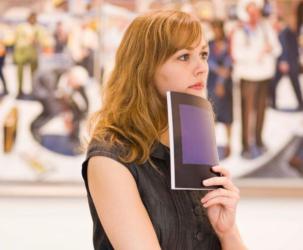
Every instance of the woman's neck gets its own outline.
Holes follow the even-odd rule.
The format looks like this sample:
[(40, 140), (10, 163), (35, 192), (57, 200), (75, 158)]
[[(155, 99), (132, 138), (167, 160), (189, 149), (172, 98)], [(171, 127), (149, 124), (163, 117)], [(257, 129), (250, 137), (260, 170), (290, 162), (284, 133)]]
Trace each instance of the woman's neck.
[(169, 147), (169, 134), (168, 129), (166, 130), (161, 134), (160, 138), (160, 142), (164, 145), (168, 147)]

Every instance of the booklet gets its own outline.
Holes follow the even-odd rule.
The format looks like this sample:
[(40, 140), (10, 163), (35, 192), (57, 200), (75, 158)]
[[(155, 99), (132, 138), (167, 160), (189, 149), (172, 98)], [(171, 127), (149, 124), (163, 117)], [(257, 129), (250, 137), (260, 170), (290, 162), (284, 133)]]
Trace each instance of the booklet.
[(203, 98), (187, 94), (175, 92), (167, 92), (168, 121), (169, 129), (171, 169), (171, 189), (194, 190), (211, 190), (219, 187), (217, 186), (207, 187), (203, 186), (202, 181), (207, 178), (219, 176), (211, 170), (211, 166), (218, 165), (219, 161), (215, 136), (215, 125), (212, 107), (209, 101)]

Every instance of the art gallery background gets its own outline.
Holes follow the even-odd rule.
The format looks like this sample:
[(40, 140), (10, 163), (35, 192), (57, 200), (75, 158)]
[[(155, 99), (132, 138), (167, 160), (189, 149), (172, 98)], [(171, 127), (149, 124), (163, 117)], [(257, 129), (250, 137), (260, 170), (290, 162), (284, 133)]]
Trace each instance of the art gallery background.
[[(21, 249), (92, 249), (92, 226), (81, 175), (81, 163), (85, 156), (81, 147), (86, 135), (86, 128), (88, 117), (101, 106), (100, 91), (110, 72), (114, 59), (114, 54), (125, 29), (135, 16), (150, 9), (173, 8), (191, 12), (199, 17), (210, 41), (214, 36), (210, 24), (215, 19), (223, 20), (226, 34), (231, 37), (234, 29), (245, 15), (239, 7), (242, 1), (228, 0), (223, 1), (211, 0), (172, 1), (107, 0), (12, 0), (0, 2), (0, 60), (5, 82), (0, 81), (0, 249), (10, 250)], [(229, 169), (241, 190), (242, 198), (239, 205), (238, 222), (244, 240), (250, 249), (302, 249), (299, 239), (303, 228), (303, 178), (303, 144), (301, 139), (303, 131), (303, 109), (298, 109), (296, 96), (288, 76), (282, 77), (277, 88), (277, 108), (272, 108), (269, 103), (267, 108), (263, 134), (267, 149), (265, 152), (253, 154), (249, 159), (241, 154), (240, 94), (238, 78), (234, 74), (232, 87), (234, 120), (232, 126), (230, 155), (226, 155), (224, 149), (228, 141), (224, 125), (218, 123), (216, 128), (221, 164)], [(301, 68), (303, 63), (303, 36), (302, 13), (298, 16), (298, 10), (303, 1), (295, 0), (264, 1), (263, 15), (275, 24), (274, 16), (282, 16), (286, 23), (297, 35), (299, 47)], [(35, 44), (26, 44), (35, 51), (29, 55), (18, 50), (18, 46), (27, 42), (26, 37), (31, 35), (28, 29), (29, 17), (36, 12)], [(73, 91), (69, 79), (76, 78), (83, 91)], [(303, 78), (301, 70), (299, 77), (302, 90)], [(44, 83), (54, 81), (48, 89)]]

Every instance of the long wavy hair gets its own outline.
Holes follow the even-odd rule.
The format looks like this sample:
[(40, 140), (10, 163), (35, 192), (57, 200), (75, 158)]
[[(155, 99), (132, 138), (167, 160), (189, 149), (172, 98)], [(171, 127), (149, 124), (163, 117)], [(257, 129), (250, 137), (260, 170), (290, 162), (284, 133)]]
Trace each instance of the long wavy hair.
[(201, 25), (199, 20), (189, 14), (178, 11), (155, 11), (136, 17), (126, 31), (116, 54), (115, 65), (111, 74), (103, 89), (102, 108), (92, 118), (90, 122), (91, 132), (91, 140), (104, 141), (105, 139), (107, 145), (117, 146), (122, 146), (124, 153), (120, 155), (120, 160), (125, 163), (134, 162), (141, 164), (148, 160), (153, 147), (160, 139), (161, 134), (167, 129), (167, 116), (166, 101), (165, 97), (160, 95), (154, 84), (154, 78), (157, 68), (176, 52), (181, 49), (188, 48), (200, 41), (202, 37)]

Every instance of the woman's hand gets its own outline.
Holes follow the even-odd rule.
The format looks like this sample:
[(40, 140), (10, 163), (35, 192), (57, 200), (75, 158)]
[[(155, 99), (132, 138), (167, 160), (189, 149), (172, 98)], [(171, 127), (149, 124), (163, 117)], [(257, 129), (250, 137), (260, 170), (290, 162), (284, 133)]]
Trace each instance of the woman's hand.
[(230, 173), (224, 168), (220, 166), (215, 166), (211, 169), (215, 172), (220, 174), (222, 176), (210, 178), (203, 181), (203, 186), (210, 186), (221, 185), (222, 187), (215, 190), (211, 191), (204, 196), (201, 200), (204, 207), (207, 208), (207, 213), (210, 221), (214, 229), (219, 237), (223, 237), (231, 232), (235, 229), (235, 225), (236, 209), (240, 196), (239, 195), (239, 190), (232, 182), (230, 178)]

